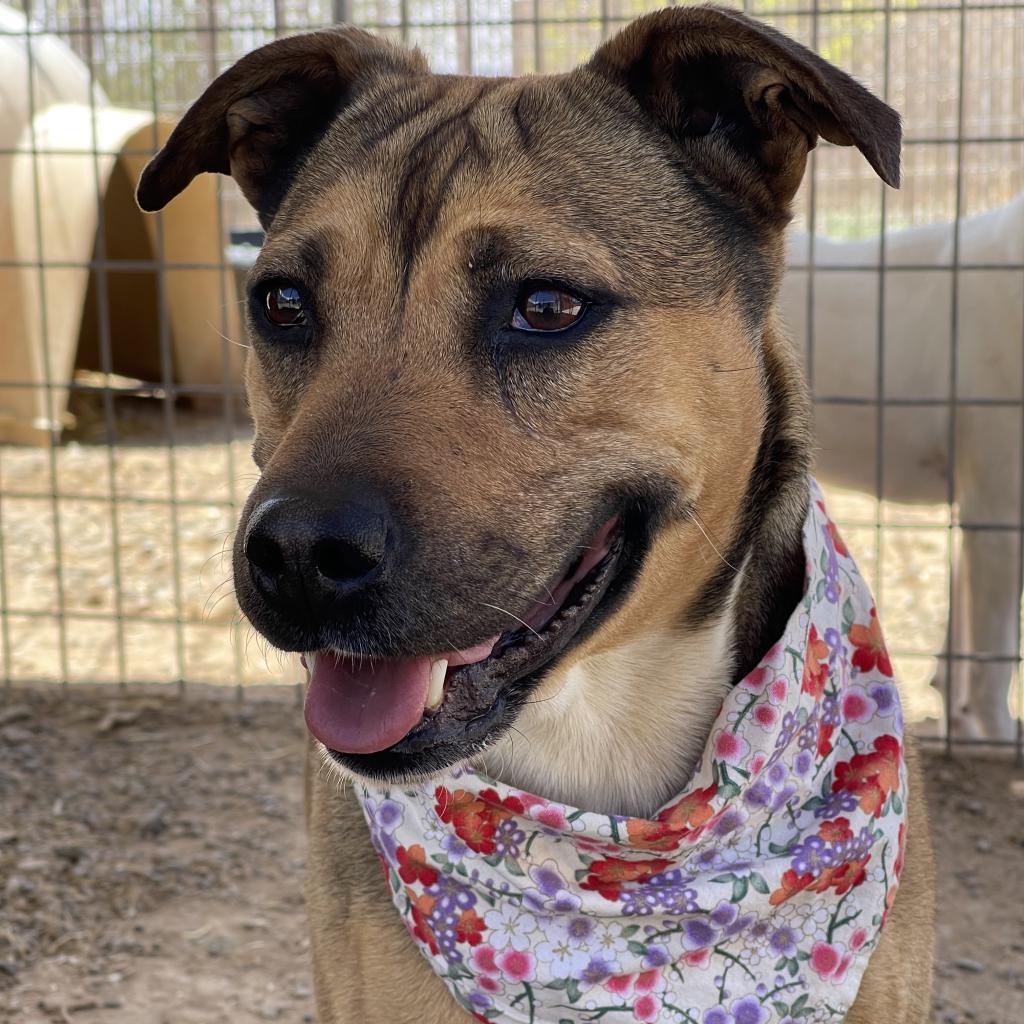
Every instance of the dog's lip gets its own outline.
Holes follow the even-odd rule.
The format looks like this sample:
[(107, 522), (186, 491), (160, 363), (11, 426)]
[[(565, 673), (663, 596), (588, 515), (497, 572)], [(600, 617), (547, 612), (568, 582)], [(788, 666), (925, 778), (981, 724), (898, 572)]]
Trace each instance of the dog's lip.
[[(423, 752), (452, 732), (472, 731), (481, 721), (501, 712), (502, 696), (522, 678), (540, 670), (558, 654), (602, 600), (624, 545), (619, 515), (613, 515), (600, 527), (566, 571), (548, 587), (514, 628), (464, 649), (429, 656), (432, 664), (443, 658), (447, 663), (441, 702), (425, 712), (420, 720), (384, 752), (398, 754)], [(354, 752), (335, 750), (325, 742), (329, 754), (344, 758)]]

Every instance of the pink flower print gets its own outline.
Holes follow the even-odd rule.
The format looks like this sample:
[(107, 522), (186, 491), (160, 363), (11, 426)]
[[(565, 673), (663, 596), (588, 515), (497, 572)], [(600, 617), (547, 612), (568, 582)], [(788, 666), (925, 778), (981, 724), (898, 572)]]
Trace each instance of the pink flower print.
[(710, 964), (711, 951), (710, 946), (685, 953), (681, 959), (684, 964), (702, 969), (706, 968)]
[(479, 972), (486, 974), (496, 974), (500, 971), (495, 962), (495, 951), (491, 946), (485, 945), (480, 945), (473, 949), (470, 956), (471, 962), (474, 968)]
[(777, 708), (770, 704), (764, 703), (760, 703), (753, 709), (752, 716), (755, 722), (765, 731), (771, 731), (777, 723), (779, 714)]
[(842, 715), (845, 720), (864, 723), (870, 720), (874, 715), (877, 709), (876, 701), (860, 686), (849, 686), (843, 694), (841, 700)]
[(622, 974), (620, 975), (613, 975), (604, 981), (604, 987), (614, 994), (626, 997), (632, 993), (635, 980), (635, 975), (631, 974)]
[(863, 928), (859, 928), (852, 934), (850, 945), (853, 950), (857, 950), (861, 948), (867, 940), (868, 936), (867, 930)]
[(843, 951), (842, 947), (824, 942), (818, 942), (812, 949), (810, 961), (810, 966), (823, 980), (827, 980), (837, 985), (842, 983), (852, 960), (852, 955)]
[(530, 814), (532, 819), (549, 828), (558, 831), (564, 831), (569, 828), (564, 809), (557, 805), (550, 804), (531, 808)]
[(634, 1018), (643, 1022), (652, 1022), (656, 1021), (659, 1013), (658, 1001), (652, 994), (645, 994), (636, 999), (633, 1006)]
[(742, 737), (730, 731), (721, 731), (715, 741), (715, 757), (730, 764), (740, 765), (750, 750), (748, 742)]
[(761, 692), (765, 683), (769, 677), (769, 670), (762, 666), (753, 669), (739, 684), (746, 689), (755, 692)]
[(534, 980), (535, 975), (535, 960), (532, 954), (527, 951), (522, 951), (511, 949), (506, 949), (495, 958), (496, 964), (506, 979), (515, 982), (522, 982)]

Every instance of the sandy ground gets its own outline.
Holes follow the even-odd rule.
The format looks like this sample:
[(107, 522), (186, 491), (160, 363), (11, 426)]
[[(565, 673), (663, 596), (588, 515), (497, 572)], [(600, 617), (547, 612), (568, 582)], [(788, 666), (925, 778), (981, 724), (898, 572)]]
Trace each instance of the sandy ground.
[[(261, 689), (244, 702), (199, 690), (182, 699), (146, 688), (125, 694), (86, 686), (10, 691), (0, 702), (0, 990), (0, 1020), (31, 1024), (250, 1024), (261, 1021), (302, 1022), (314, 1020), (301, 894), (304, 848), (301, 796), (302, 724), (295, 694)], [(940, 919), (933, 1024), (1016, 1024), (1024, 1018), (1024, 771), (1005, 760), (952, 760), (929, 754), (926, 767), (939, 866)]]

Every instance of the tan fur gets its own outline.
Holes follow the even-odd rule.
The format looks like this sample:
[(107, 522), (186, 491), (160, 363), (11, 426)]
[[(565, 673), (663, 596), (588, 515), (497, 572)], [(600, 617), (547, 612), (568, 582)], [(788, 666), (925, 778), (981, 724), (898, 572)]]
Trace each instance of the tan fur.
[[(389, 512), (417, 545), (360, 613), (372, 623), (333, 647), (391, 657), (471, 646), (519, 621), (593, 531), (611, 491), (659, 509), (658, 527), (624, 602), (546, 669), (508, 727), (465, 749), (499, 779), (590, 810), (647, 815), (686, 784), (724, 693), (761, 656), (796, 603), (804, 572), (799, 540), (806, 502), (809, 403), (796, 358), (774, 314), (789, 205), (817, 136), (858, 148), (890, 185), (899, 179), (899, 118), (856, 83), (802, 47), (735, 11), (690, 6), (641, 18), (571, 74), (515, 81), (431, 75), (420, 57), (348, 28), (274, 42), (228, 70), (197, 102), (139, 182), (139, 201), (147, 210), (161, 207), (201, 171), (232, 172), (269, 230), (253, 274), (248, 389), (257, 429), (253, 456), (263, 472), (243, 514), (235, 550), (236, 584), (243, 607), (279, 645), (307, 651), (280, 610), (268, 610), (247, 572), (246, 519), (266, 496), (302, 491), (330, 497), (341, 486), (386, 489)], [(336, 762), (311, 741), (306, 766), (309, 860), (306, 888), (320, 1024), (444, 1024), (467, 1020), (413, 944), (389, 899), (364, 821)], [(927, 822), (915, 768), (903, 880), (879, 949), (871, 959), (848, 1024), (923, 1024), (930, 987), (933, 893)], [(497, 343), (514, 299), (500, 289), (537, 279), (566, 280), (613, 299), (579, 344), (509, 350)], [(258, 282), (296, 280), (315, 302), (315, 344), (289, 344), (260, 318)]]

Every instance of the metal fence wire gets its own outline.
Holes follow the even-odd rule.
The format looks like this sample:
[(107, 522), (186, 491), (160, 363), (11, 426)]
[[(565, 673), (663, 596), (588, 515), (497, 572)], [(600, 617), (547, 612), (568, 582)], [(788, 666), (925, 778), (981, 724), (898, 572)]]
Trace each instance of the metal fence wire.
[[(249, 426), (240, 379), (239, 285), (259, 239), (258, 225), (230, 179), (208, 179), (192, 206), (143, 219), (130, 202), (134, 178), (179, 115), (213, 77), (244, 53), (280, 35), (345, 20), (421, 48), (437, 71), (513, 75), (570, 68), (631, 18), (661, 5), (636, 0), (308, 0), (23, 0), (0, 9), (0, 292), (6, 312), (0, 355), (0, 672), (6, 685), (65, 682), (253, 684), (296, 680), (296, 666), (267, 650), (241, 620), (231, 594), (226, 546), (254, 472), (248, 456)], [(962, 687), (1016, 687), (1002, 741), (1023, 753), (1020, 598), (1024, 577), (1024, 214), (1013, 203), (1024, 190), (1024, 3), (957, 0), (745, 0), (742, 6), (851, 72), (904, 114), (904, 189), (885, 190), (856, 153), (822, 144), (815, 152), (798, 203), (783, 308), (806, 360), (819, 418), (842, 438), (867, 438), (842, 466), (842, 443), (824, 442), (823, 470), (834, 513), (875, 588), (897, 669), (907, 684), (907, 712), (925, 734), (948, 744), (976, 737), (958, 726)], [(1002, 611), (1012, 626), (997, 642), (971, 634), (961, 598), (994, 563), (1000, 570)], [(979, 552), (968, 587), (958, 573), (964, 550)], [(836, 363), (836, 347), (854, 327), (853, 350)], [(979, 347), (977, 325), (1005, 341)], [(979, 439), (989, 439), (989, 461), (979, 469)]]

